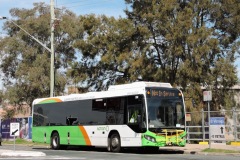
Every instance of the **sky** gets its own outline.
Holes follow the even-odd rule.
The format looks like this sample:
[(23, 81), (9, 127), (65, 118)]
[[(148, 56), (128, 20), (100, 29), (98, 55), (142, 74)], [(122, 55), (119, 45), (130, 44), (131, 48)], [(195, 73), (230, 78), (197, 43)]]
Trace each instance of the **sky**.
[[(56, 8), (60, 8), (65, 7), (73, 12), (78, 15), (83, 15), (92, 13), (99, 14), (104, 14), (110, 16), (118, 17), (120, 16), (125, 17), (125, 14), (123, 10), (127, 7), (124, 0), (54, 0)], [(28, 9), (33, 8), (33, 3), (43, 2), (48, 5), (50, 5), (51, 0), (0, 0), (0, 16), (11, 18), (9, 13), (10, 9), (15, 8), (24, 8)], [(0, 34), (4, 34), (2, 32), (2, 28), (3, 20), (1, 20), (0, 23)]]
[[(64, 7), (68, 9), (78, 15), (84, 15), (93, 13), (97, 15), (101, 15), (103, 14), (109, 16), (113, 16), (117, 18), (120, 16), (122, 17), (126, 17), (126, 16), (123, 10), (126, 9), (127, 5), (126, 5), (124, 0), (54, 0), (55, 8), (60, 8)], [(23, 9), (21, 8), (29, 9), (33, 8), (33, 3), (36, 3), (43, 2), (47, 5), (50, 5), (51, 0), (0, 0), (0, 17), (6, 17), (10, 19), (12, 18), (9, 13), (10, 9), (14, 8), (18, 8)], [(4, 36), (6, 32), (3, 31), (2, 28), (4, 21), (5, 20), (0, 20), (0, 36)], [(2, 82), (1, 78), (0, 79), (0, 90), (4, 89), (3, 88)], [(0, 77), (1, 77), (1, 70), (0, 72)]]

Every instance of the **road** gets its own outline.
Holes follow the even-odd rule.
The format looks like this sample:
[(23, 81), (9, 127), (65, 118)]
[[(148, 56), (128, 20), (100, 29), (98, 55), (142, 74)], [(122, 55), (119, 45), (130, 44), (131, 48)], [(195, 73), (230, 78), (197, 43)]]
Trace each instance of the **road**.
[[(68, 159), (89, 160), (143, 160), (154, 160), (158, 159), (165, 160), (206, 160), (204, 159), (213, 160), (227, 160), (225, 159), (232, 160), (239, 160), (239, 156), (227, 155), (215, 155), (193, 154), (183, 154), (179, 152), (173, 151), (161, 151), (157, 153), (147, 153), (145, 152), (143, 153), (139, 151), (135, 150), (125, 151), (122, 153), (115, 153), (107, 152), (106, 149), (96, 148), (91, 149), (87, 148), (69, 148), (65, 150), (52, 150), (42, 146), (36, 146), (32, 147), (28, 146), (22, 146), (16, 145), (15, 147), (15, 151), (20, 151), (18, 150), (27, 151), (36, 151), (45, 153), (47, 155), (44, 157), (0, 157), (0, 159), (36, 159), (40, 160), (49, 159)], [(5, 145), (0, 147), (0, 151), (2, 149), (10, 150), (13, 150), (15, 146), (11, 145)]]

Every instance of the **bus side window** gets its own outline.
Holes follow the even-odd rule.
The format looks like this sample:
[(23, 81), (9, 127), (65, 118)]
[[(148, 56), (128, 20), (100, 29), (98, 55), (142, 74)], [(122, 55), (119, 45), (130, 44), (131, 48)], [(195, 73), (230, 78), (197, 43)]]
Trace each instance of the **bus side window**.
[(129, 117), (128, 115), (129, 119), (129, 123), (136, 123), (137, 121), (137, 114), (138, 116), (137, 110), (131, 109), (129, 109)]
[(139, 120), (139, 118), (137, 117), (141, 116), (141, 110), (140, 109), (136, 107), (131, 107), (133, 108), (129, 108), (128, 119), (129, 121), (127, 122), (132, 123), (137, 123)]
[(181, 122), (183, 118), (182, 112), (183, 114), (182, 109), (182, 105), (179, 103), (177, 103), (176, 106), (176, 111), (177, 119), (176, 117), (177, 122), (175, 123), (181, 123), (179, 124), (183, 123)]
[(69, 116), (71, 117), (66, 117), (66, 125), (74, 125), (78, 123), (77, 120), (77, 118), (73, 117)]

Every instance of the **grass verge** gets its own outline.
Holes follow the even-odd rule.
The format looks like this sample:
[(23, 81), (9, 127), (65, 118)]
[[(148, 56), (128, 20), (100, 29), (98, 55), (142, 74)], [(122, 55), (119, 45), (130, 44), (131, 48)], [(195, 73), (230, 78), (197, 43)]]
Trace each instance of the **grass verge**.
[(217, 149), (211, 149), (207, 148), (205, 149), (201, 152), (215, 153), (240, 153), (240, 151), (231, 150)]
[[(15, 139), (15, 144), (24, 145), (33, 146), (37, 146), (35, 145), (39, 146), (37, 145), (49, 146), (49, 144), (36, 142), (32, 142), (31, 140), (27, 140), (18, 138)], [(7, 144), (14, 144), (14, 140), (8, 140), (4, 141), (3, 139), (2, 145)]]

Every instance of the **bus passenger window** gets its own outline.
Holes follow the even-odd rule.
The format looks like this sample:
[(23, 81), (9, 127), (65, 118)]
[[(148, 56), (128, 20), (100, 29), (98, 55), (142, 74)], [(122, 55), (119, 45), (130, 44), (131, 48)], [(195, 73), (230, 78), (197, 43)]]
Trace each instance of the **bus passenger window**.
[(66, 124), (69, 125), (74, 125), (78, 123), (77, 120), (77, 118), (73, 117), (69, 116), (71, 117), (66, 117)]

